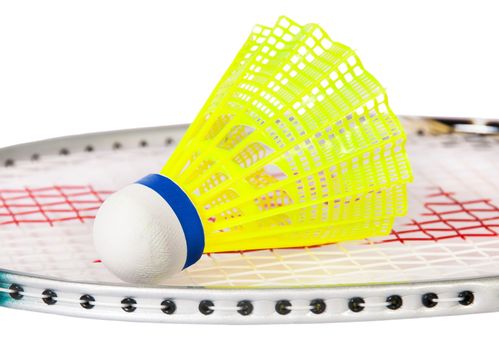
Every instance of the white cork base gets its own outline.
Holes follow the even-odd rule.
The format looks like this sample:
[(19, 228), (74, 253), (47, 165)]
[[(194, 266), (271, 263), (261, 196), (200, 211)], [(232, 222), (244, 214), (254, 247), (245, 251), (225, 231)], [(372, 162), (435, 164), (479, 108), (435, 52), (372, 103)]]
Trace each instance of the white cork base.
[(137, 284), (154, 284), (181, 271), (186, 261), (187, 247), (185, 236), (178, 218), (170, 206), (162, 197), (149, 187), (139, 184), (131, 184), (110, 196), (100, 208), (94, 223), (94, 243), (100, 258), (104, 264), (111, 272), (124, 281)]

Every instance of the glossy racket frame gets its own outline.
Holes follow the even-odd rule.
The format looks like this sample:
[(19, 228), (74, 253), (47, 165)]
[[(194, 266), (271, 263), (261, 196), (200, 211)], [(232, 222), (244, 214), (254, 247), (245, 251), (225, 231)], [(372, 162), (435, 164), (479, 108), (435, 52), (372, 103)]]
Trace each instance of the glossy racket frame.
[[(156, 287), (87, 283), (59, 280), (0, 269), (0, 304), (6, 307), (80, 317), (134, 321), (182, 323), (216, 323), (231, 324), (340, 322), (439, 316), (499, 311), (499, 275), (473, 279), (464, 279), (410, 283), (335, 286), (315, 288), (247, 288)], [(170, 144), (181, 137), (187, 125), (120, 131), (67, 137), (9, 147), (0, 150), (0, 165), (15, 166), (15, 161), (56, 154), (67, 155), (73, 150), (88, 150), (103, 148), (123, 148), (149, 142)], [(479, 125), (470, 130), (481, 133), (492, 133), (496, 127), (488, 125), (482, 129)], [(421, 124), (424, 129), (426, 122), (423, 118)]]

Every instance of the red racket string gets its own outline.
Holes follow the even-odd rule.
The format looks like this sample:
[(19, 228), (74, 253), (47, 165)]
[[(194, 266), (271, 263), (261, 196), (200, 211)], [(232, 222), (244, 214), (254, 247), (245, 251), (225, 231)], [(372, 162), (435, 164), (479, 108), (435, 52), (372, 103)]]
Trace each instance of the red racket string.
[(70, 186), (67, 185), (63, 186), (57, 186), (33, 188), (27, 187), (15, 189), (0, 189), (0, 226), (32, 224), (43, 224), (51, 226), (58, 222), (75, 221), (83, 222), (94, 219), (98, 209), (106, 197), (112, 193), (112, 191), (94, 189), (92, 185), (78, 185)]
[[(464, 239), (471, 237), (492, 237), (499, 236), (499, 207), (486, 198), (482, 198), (470, 200), (459, 200), (455, 192), (446, 192), (443, 188), (433, 189), (426, 197), (427, 201), (423, 205), (424, 211), (421, 215), (425, 220), (409, 218), (409, 222), (392, 231), (388, 238), (376, 241), (376, 244), (396, 242), (405, 243), (411, 241), (438, 241), (457, 238)], [(52, 226), (60, 222), (77, 221), (82, 223), (93, 220), (98, 209), (108, 195), (114, 192), (109, 190), (97, 190), (91, 185), (70, 185), (34, 188), (27, 187), (15, 189), (0, 189), (0, 226), (35, 224)]]

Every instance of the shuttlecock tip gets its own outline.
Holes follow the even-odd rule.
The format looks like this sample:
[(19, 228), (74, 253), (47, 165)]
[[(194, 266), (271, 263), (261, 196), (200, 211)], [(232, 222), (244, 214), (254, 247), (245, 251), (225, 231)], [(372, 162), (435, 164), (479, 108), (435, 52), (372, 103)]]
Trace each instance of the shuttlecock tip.
[(186, 261), (187, 251), (185, 237), (181, 225), (172, 209), (164, 199), (150, 188), (139, 184), (131, 184), (110, 196), (103, 204), (99, 210), (95, 219), (93, 232), (95, 248), (104, 265), (115, 275), (124, 281), (137, 284), (156, 284), (182, 270)]

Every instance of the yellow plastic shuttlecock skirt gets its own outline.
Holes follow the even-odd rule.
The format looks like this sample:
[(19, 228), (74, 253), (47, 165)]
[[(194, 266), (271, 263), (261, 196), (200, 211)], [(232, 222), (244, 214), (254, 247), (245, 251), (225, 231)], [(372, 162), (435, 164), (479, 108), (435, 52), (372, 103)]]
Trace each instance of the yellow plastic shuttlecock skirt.
[(395, 217), (404, 215), (407, 209), (406, 183), (411, 180), (411, 171), (404, 147), (406, 136), (397, 118), (391, 110), (384, 89), (376, 79), (366, 71), (352, 49), (334, 41), (316, 24), (299, 25), (282, 16), (272, 29), (257, 25), (161, 172), (181, 187), (193, 202), (201, 218), (205, 234), (205, 253), (272, 248), (311, 246), (389, 234)]

